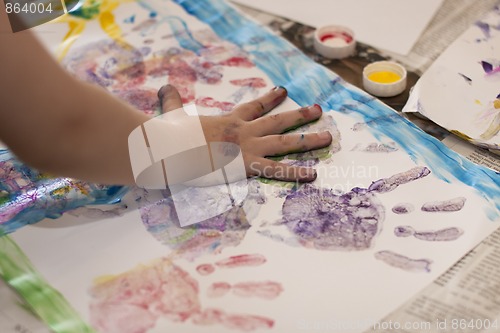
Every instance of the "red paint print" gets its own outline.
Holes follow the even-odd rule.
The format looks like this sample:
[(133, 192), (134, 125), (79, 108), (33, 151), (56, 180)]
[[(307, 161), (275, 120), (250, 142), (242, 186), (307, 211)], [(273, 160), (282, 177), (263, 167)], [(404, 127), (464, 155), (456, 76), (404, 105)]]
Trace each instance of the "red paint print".
[(229, 102), (221, 102), (214, 99), (210, 97), (201, 97), (196, 99), (195, 104), (199, 106), (210, 108), (216, 108), (222, 111), (230, 112), (236, 104)]
[(224, 66), (250, 68), (255, 66), (248, 58), (244, 57), (232, 57), (223, 61), (222, 61), (218, 63)]
[(206, 61), (199, 61), (197, 58), (193, 63), (193, 67), (196, 71), (197, 75), (199, 81), (203, 83), (212, 85), (213, 84), (217, 84), (221, 82), (223, 75), (223, 67), (219, 65), (212, 62)]
[(255, 297), (269, 300), (277, 298), (281, 293), (283, 289), (280, 283), (275, 282), (271, 281), (264, 281), (262, 282), (243, 282), (235, 284), (232, 287), (229, 283), (223, 282), (217, 282), (212, 284), (207, 291), (207, 296), (212, 298), (216, 298), (224, 296), (231, 290), (234, 295), (247, 298), (251, 297)]
[(188, 64), (184, 61), (180, 60), (171, 61), (168, 70), (169, 75), (168, 80), (169, 83), (177, 88), (184, 104), (194, 101), (195, 97), (195, 92), (194, 85), (197, 80), (197, 75), (194, 69)]
[[(225, 67), (251, 68), (255, 66), (248, 57), (240, 52), (235, 53), (231, 48), (225, 45), (211, 47), (204, 50), (201, 55), (176, 47), (172, 47), (154, 52), (152, 58), (145, 58), (150, 52), (141, 53), (137, 50), (128, 50), (115, 43), (98, 43), (90, 45), (82, 54), (69, 56), (66, 62), (66, 66), (70, 72), (85, 80), (104, 87), (111, 92), (118, 95), (139, 109), (150, 115), (159, 105), (155, 105), (154, 96), (158, 87), (153, 88), (149, 86), (152, 82), (156, 85), (159, 79), (162, 84), (169, 83), (177, 88), (184, 104), (195, 102), (199, 106), (217, 109), (224, 112), (230, 112), (236, 105), (232, 102), (215, 100), (211, 98), (197, 95), (196, 88), (197, 84), (217, 85), (223, 81)], [(230, 81), (234, 85), (243, 87), (260, 88), (266, 86), (266, 82), (260, 78), (252, 77)], [(149, 91), (155, 90), (154, 95)]]
[(231, 286), (229, 283), (223, 282), (216, 282), (211, 285), (207, 291), (207, 293), (208, 297), (215, 298), (221, 297), (225, 295), (231, 290)]
[(140, 266), (130, 272), (106, 279), (95, 285), (91, 288), (90, 293), (92, 300), (90, 307), (91, 324), (101, 331), (127, 333), (144, 333), (153, 326), (161, 316), (177, 322), (184, 322), (194, 313), (198, 313), (201, 309), (198, 296), (199, 292), (197, 281), (190, 277), (188, 273), (166, 260), (162, 260), (151, 266)]
[(193, 317), (193, 323), (200, 325), (209, 325), (220, 324), (231, 329), (236, 329), (244, 331), (253, 331), (259, 329), (271, 329), (274, 325), (274, 320), (261, 316), (226, 314), (224, 311), (215, 309), (207, 309)]
[(266, 262), (266, 258), (259, 254), (244, 254), (246, 255), (233, 256), (226, 259), (221, 260), (215, 263), (216, 267), (227, 268), (245, 267), (252, 266), (258, 266), (263, 264)]
[[(222, 325), (228, 328), (246, 331), (251, 331), (259, 329), (271, 329), (274, 325), (274, 321), (266, 317), (242, 314), (229, 314), (222, 310), (216, 309), (202, 309), (200, 302), (198, 282), (185, 271), (167, 259), (162, 259), (149, 266), (140, 266), (128, 272), (116, 276), (106, 277), (96, 282), (89, 292), (91, 297), (90, 312), (91, 324), (101, 332), (122, 333), (145, 333), (156, 325), (157, 321), (162, 318), (174, 322), (191, 322), (196, 325)], [(232, 288), (227, 282), (214, 283), (210, 289), (216, 296), (225, 294)], [(269, 291), (262, 293), (262, 289), (276, 289), (274, 288), (259, 288), (254, 285), (250, 286), (246, 283), (237, 288), (248, 290), (252, 293), (268, 295)]]
[(152, 115), (157, 108), (159, 108), (159, 103), (156, 90), (148, 90), (134, 89), (132, 90), (125, 90), (119, 91), (115, 94), (123, 100), (124, 100), (136, 108), (144, 112), (144, 113)]
[(243, 315), (228, 315), (223, 317), (221, 323), (228, 328), (237, 329), (245, 331), (252, 331), (258, 329), (271, 329), (274, 325), (274, 321), (268, 318), (259, 316)]
[(154, 78), (168, 76), (168, 83), (176, 87), (182, 99), (182, 102), (186, 104), (195, 100), (195, 91), (194, 84), (198, 81), (200, 73), (196, 72), (201, 68), (195, 68), (183, 58), (189, 60), (194, 56), (189, 52), (177, 53), (173, 51), (166, 51), (162, 58), (156, 58), (146, 61), (147, 75)]
[(138, 306), (124, 303), (122, 304), (91, 304), (90, 308), (91, 316), (91, 324), (103, 332), (144, 333), (155, 326), (157, 318), (157, 316), (151, 313), (148, 309)]
[(215, 271), (215, 267), (213, 265), (209, 264), (200, 264), (196, 269), (199, 274), (203, 276), (209, 275)]
[(211, 325), (220, 324), (222, 321), (222, 319), (225, 315), (224, 311), (217, 309), (207, 309), (193, 316), (192, 320), (194, 324), (201, 325)]
[(245, 79), (241, 79), (231, 80), (230, 83), (236, 86), (240, 86), (256, 88), (263, 88), (267, 86), (266, 82), (261, 78), (247, 78)]
[(276, 282), (270, 281), (266, 281), (262, 282), (244, 282), (235, 284), (232, 288), (235, 295), (243, 297), (256, 297), (266, 299), (273, 299), (279, 296), (283, 290), (281, 284)]

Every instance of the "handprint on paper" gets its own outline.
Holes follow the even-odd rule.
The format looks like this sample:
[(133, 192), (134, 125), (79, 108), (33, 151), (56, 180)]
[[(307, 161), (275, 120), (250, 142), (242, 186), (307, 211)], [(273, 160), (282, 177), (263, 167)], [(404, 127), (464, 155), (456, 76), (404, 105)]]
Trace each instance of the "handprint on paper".
[[(382, 228), (382, 224), (385, 218), (386, 210), (377, 195), (396, 190), (400, 186), (428, 176), (431, 171), (425, 167), (416, 167), (407, 171), (382, 179), (374, 181), (368, 188), (354, 188), (346, 193), (338, 194), (328, 188), (320, 188), (307, 184), (296, 190), (291, 190), (286, 197), (282, 209), (282, 219), (273, 225), (273, 229), (258, 230), (258, 234), (289, 245), (329, 251), (358, 251), (372, 248), (376, 238)], [(394, 267), (411, 271), (424, 271), (429, 272), (432, 261), (428, 259), (415, 259), (390, 251), (378, 251), (374, 257)], [(458, 239), (463, 233), (461, 229), (453, 227), (434, 231), (416, 231), (410, 226), (402, 226), (395, 229), (395, 235), (399, 237), (413, 236), (418, 239), (430, 241), (450, 241)], [(462, 197), (436, 202), (427, 202), (422, 205), (422, 211), (429, 212), (455, 212), (463, 209), (466, 199)], [(410, 203), (402, 203), (393, 207), (393, 212), (398, 215), (411, 213), (414, 209)]]
[[(165, 319), (172, 322), (191, 323), (195, 325), (210, 326), (218, 325), (241, 331), (251, 331), (259, 329), (271, 329), (274, 325), (274, 320), (265, 316), (231, 313), (221, 309), (203, 307), (200, 301), (200, 290), (197, 279), (165, 257), (147, 265), (142, 265), (122, 274), (98, 278), (90, 290), (90, 295), (92, 299), (90, 306), (91, 324), (102, 333), (144, 333), (153, 328), (158, 320)], [(272, 281), (241, 281), (231, 284), (225, 281), (212, 283), (206, 293), (211, 298), (222, 297), (230, 291), (235, 295), (242, 298), (255, 297), (265, 302), (279, 297), (283, 289), (280, 283)], [(256, 267), (266, 263), (266, 258), (259, 254), (244, 254), (223, 259), (211, 264), (206, 264), (218, 269), (240, 269)], [(207, 275), (199, 265), (198, 271), (202, 277)]]

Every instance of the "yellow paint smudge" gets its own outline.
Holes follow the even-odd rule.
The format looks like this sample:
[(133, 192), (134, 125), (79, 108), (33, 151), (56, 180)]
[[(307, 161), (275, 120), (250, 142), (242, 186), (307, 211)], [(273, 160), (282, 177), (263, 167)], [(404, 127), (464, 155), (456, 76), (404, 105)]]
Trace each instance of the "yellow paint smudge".
[(472, 138), (465, 134), (457, 130), (451, 130), (450, 132), (455, 135), (459, 137), (464, 140), (468, 141), (472, 141)]
[(58, 197), (63, 196), (69, 193), (71, 189), (69, 186), (66, 186), (55, 190), (50, 193), (53, 197), (54, 196)]
[(59, 45), (56, 52), (58, 58), (60, 62), (67, 54), (71, 46), (77, 39), (81, 34), (86, 26), (86, 22), (82, 19), (73, 19), (71, 20), (59, 20), (59, 22), (67, 22), (69, 26), (69, 30), (63, 39), (63, 41)]
[(500, 109), (500, 99), (496, 99), (493, 103), (494, 108), (496, 109)]
[(86, 188), (84, 183), (80, 182), (77, 182), (73, 184), (75, 188), (79, 190), (82, 194), (86, 196), (89, 195), (89, 191)]
[[(122, 39), (122, 30), (116, 22), (115, 17), (112, 11), (122, 4), (133, 1), (134, 0), (102, 0), (99, 5), (99, 10), (97, 15), (87, 18), (78, 17), (67, 14), (54, 21), (57, 22), (68, 23), (69, 29), (62, 42), (57, 49), (57, 58), (61, 61), (66, 56), (74, 42), (76, 41), (83, 32), (88, 21), (93, 20), (97, 20), (105, 33), (116, 42), (120, 44), (123, 47), (132, 47)], [(95, 6), (96, 4), (92, 1), (86, 1), (83, 6)]]

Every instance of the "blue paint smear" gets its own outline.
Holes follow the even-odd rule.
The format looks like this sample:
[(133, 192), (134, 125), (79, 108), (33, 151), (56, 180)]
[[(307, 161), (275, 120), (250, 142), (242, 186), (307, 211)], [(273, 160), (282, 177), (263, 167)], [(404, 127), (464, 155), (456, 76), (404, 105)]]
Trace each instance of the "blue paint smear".
[(135, 23), (135, 21), (136, 15), (134, 15), (130, 16), (131, 17), (125, 19), (124, 22), (125, 23), (131, 24)]
[(158, 25), (164, 22), (168, 23), (176, 39), (181, 47), (185, 49), (189, 50), (197, 54), (204, 48), (203, 44), (195, 39), (185, 21), (180, 18), (180, 17), (172, 15), (160, 15), (161, 11), (157, 9), (150, 3), (146, 1), (137, 1), (142, 7), (150, 12), (150, 17), (153, 18), (160, 16), (161, 18), (158, 23)]
[(490, 31), (490, 27), (489, 24), (481, 21), (477, 21), (476, 23), (475, 21), (475, 25), (481, 30), (487, 40), (488, 39), (491, 37)]
[[(425, 165), (431, 169), (435, 176), (448, 183), (457, 180), (477, 190), (479, 194), (491, 204), (486, 209), (487, 216), (492, 220), (498, 218), (500, 210), (500, 179), (499, 174), (487, 168), (476, 165), (452, 151), (439, 141), (424, 132), (406, 119), (396, 114), (394, 110), (359, 89), (348, 84), (337, 75), (310, 59), (288, 42), (243, 16), (222, 0), (173, 0), (187, 12), (208, 25), (219, 37), (235, 44), (250, 54), (253, 62), (270, 77), (275, 85), (286, 87), (290, 97), (301, 106), (320, 104), (324, 110), (335, 110), (356, 117), (361, 121), (370, 123), (370, 130), (376, 138), (388, 137), (398, 144), (416, 163)], [(286, 54), (286, 61), (282, 60)]]
[(66, 178), (49, 178), (38, 171), (27, 166), (6, 150), (0, 150), (0, 233), (10, 233), (26, 225), (35, 223), (47, 218), (55, 219), (60, 217), (63, 213), (85, 205), (112, 204), (119, 202), (127, 191), (127, 187), (117, 186), (104, 186), (79, 182)]
[(169, 24), (171, 29), (174, 33), (174, 35), (179, 44), (182, 48), (187, 49), (199, 55), (200, 50), (204, 49), (204, 45), (195, 39), (191, 33), (187, 25), (183, 20), (176, 16), (172, 16), (167, 19), (168, 24)]

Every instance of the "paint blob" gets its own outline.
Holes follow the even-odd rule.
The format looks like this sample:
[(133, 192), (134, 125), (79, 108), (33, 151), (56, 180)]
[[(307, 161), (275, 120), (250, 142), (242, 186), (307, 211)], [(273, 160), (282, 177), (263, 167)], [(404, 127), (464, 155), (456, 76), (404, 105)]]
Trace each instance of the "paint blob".
[(396, 214), (407, 214), (412, 212), (413, 210), (414, 212), (414, 206), (410, 203), (402, 203), (395, 205), (392, 209), (392, 211)]
[(395, 190), (399, 186), (407, 183), (424, 177), (430, 174), (430, 170), (426, 167), (417, 167), (405, 172), (397, 174), (391, 177), (384, 179), (378, 180), (374, 182), (369, 186), (368, 190), (373, 191), (381, 193), (389, 192)]
[(368, 75), (368, 79), (374, 82), (385, 84), (393, 83), (399, 81), (402, 77), (396, 73), (389, 71), (378, 71), (372, 73)]
[(422, 211), (431, 212), (453, 212), (460, 211), (464, 206), (467, 198), (462, 197), (458, 197), (449, 200), (441, 201), (428, 202), (424, 204), (421, 208)]
[(464, 232), (462, 229), (454, 227), (448, 228), (432, 231), (416, 231), (413, 227), (409, 226), (400, 226), (395, 228), (394, 232), (396, 236), (401, 237), (408, 237), (413, 236), (418, 239), (428, 241), (453, 241), (459, 238)]
[(266, 281), (262, 282), (242, 282), (231, 285), (229, 283), (219, 282), (212, 283), (207, 291), (208, 298), (218, 298), (224, 296), (231, 291), (233, 295), (244, 298), (248, 298), (252, 297), (270, 300), (277, 298), (283, 291), (281, 284), (271, 281)]
[(432, 263), (432, 261), (427, 259), (413, 259), (397, 253), (390, 251), (380, 251), (375, 254), (375, 258), (382, 261), (387, 264), (393, 267), (412, 272), (430, 272), (431, 270), (430, 266)]

